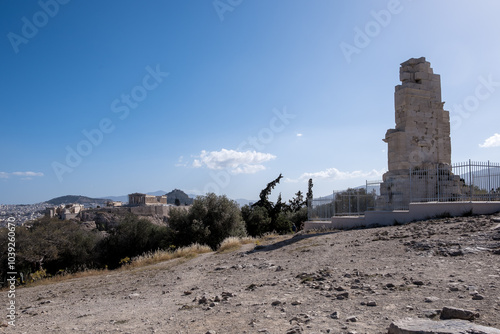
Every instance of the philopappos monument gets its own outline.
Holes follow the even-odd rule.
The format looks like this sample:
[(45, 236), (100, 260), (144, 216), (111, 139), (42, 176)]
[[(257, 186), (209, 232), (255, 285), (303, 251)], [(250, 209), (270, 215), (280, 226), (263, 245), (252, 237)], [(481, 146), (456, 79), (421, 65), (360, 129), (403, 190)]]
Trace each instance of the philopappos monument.
[[(383, 176), (383, 182), (380, 187), (381, 195), (377, 203), (377, 209), (389, 210), (398, 209), (407, 207), (411, 200), (412, 194), (417, 197), (432, 197), (434, 191), (443, 191), (448, 194), (459, 193), (459, 177), (454, 177), (451, 173), (451, 155), (450, 122), (449, 112), (443, 109), (444, 103), (441, 99), (440, 75), (435, 74), (425, 58), (412, 58), (402, 63), (400, 69), (400, 79), (402, 84), (395, 86), (395, 128), (387, 130), (384, 140), (388, 145), (388, 171)], [(423, 185), (412, 178), (412, 171), (433, 169), (450, 169), (446, 176), (446, 182), (440, 187), (446, 187), (450, 189), (432, 189), (433, 183), (432, 178), (426, 178), (428, 184)], [(435, 177), (440, 177), (437, 172)]]

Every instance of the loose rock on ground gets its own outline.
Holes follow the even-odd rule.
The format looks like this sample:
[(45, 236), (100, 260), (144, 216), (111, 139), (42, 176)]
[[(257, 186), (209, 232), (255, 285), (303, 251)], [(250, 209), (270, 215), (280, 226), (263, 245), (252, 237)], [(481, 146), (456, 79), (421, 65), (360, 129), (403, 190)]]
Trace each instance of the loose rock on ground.
[[(500, 230), (496, 229), (498, 216), (475, 216), (457, 218), (435, 219), (398, 226), (346, 231), (322, 232), (264, 239), (259, 247), (250, 243), (231, 253), (207, 253), (192, 259), (178, 259), (132, 270), (110, 271), (101, 275), (73, 279), (57, 283), (16, 289), (17, 312), (16, 327), (0, 327), (0, 332), (11, 333), (203, 333), (388, 333), (389, 327), (407, 318), (438, 323), (450, 321), (500, 329)], [(459, 319), (439, 320), (450, 312), (446, 307), (464, 310)]]

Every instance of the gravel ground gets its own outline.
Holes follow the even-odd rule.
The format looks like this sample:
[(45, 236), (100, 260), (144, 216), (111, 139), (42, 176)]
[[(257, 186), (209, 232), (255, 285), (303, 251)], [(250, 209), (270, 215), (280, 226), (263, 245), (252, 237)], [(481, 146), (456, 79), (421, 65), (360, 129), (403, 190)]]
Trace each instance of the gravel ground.
[[(446, 306), (463, 308), (476, 313), (475, 323), (500, 329), (500, 218), (496, 216), (474, 216), (430, 220), (398, 226), (358, 230), (305, 234), (268, 238), (260, 245), (248, 244), (235, 251), (223, 254), (207, 253), (188, 260), (179, 259), (130, 270), (111, 272), (96, 276), (73, 279), (57, 283), (16, 289), (18, 312), (15, 327), (2, 325), (0, 332), (11, 333), (218, 333), (386, 333), (392, 321), (408, 317), (439, 319), (439, 311)], [(6, 306), (7, 298), (5, 290), (1, 299)]]

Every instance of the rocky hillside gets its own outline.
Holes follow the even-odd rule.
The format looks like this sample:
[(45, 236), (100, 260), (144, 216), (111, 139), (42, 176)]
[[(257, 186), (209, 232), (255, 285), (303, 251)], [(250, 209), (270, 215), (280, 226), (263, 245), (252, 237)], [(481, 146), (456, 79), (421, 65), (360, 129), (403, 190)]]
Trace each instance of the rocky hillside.
[[(500, 220), (497, 215), (429, 220), (406, 225), (370, 229), (307, 234), (283, 237), (269, 237), (257, 245), (250, 244), (230, 253), (207, 253), (191, 259), (179, 259), (130, 270), (110, 272), (97, 276), (79, 278), (54, 284), (17, 289), (15, 304), (19, 306), (16, 327), (4, 327), (4, 333), (217, 333), (389, 333), (417, 333), (399, 330), (397, 326), (423, 326), (420, 321), (434, 320), (431, 325), (448, 328), (438, 333), (466, 333), (458, 330), (450, 330), (449, 326), (483, 326), (500, 328)], [(487, 331), (477, 330), (473, 333), (499, 333), (491, 328)], [(470, 319), (466, 320), (440, 320), (440, 317)], [(410, 325), (401, 319), (412, 318)]]
[(90, 198), (85, 196), (77, 195), (65, 195), (67, 196), (63, 196), (55, 198), (54, 198), (46, 202), (52, 205), (69, 204), (73, 203), (80, 204), (89, 204), (94, 203), (103, 206), (107, 205), (105, 204), (109, 201), (108, 199)]
[(170, 204), (176, 204), (176, 199), (178, 199), (181, 206), (182, 205), (189, 205), (193, 204), (194, 199), (189, 197), (186, 193), (181, 190), (177, 189), (175, 189), (165, 195), (167, 195), (167, 203)]

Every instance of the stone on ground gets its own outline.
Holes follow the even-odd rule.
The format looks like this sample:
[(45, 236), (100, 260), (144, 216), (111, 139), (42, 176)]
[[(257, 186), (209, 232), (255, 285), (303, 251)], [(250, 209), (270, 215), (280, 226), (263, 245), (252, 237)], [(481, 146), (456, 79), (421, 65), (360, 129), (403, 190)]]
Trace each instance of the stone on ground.
[(500, 330), (495, 328), (482, 326), (463, 320), (449, 320), (437, 321), (421, 319), (404, 319), (391, 323), (388, 334), (468, 334), (472, 333), (477, 334), (500, 334)]

